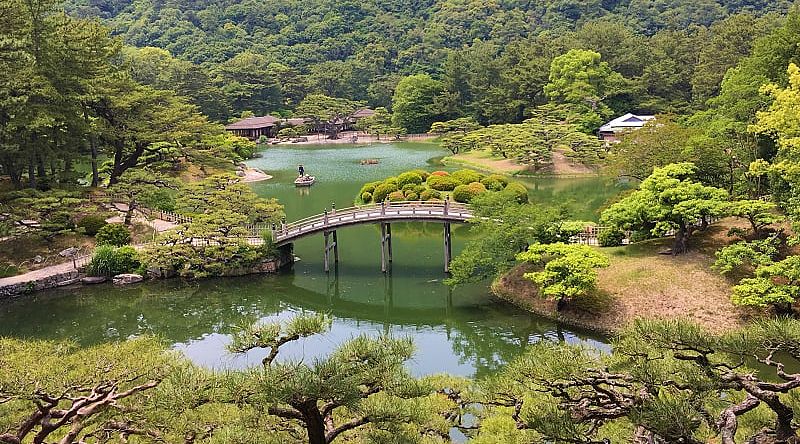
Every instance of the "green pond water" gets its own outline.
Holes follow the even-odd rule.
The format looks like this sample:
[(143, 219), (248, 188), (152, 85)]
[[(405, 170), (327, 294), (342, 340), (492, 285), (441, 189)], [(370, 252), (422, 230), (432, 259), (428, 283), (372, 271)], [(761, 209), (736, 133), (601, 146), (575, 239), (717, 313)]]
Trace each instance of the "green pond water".
[[(11, 304), (0, 305), (0, 336), (53, 339), (71, 339), (85, 345), (143, 334), (153, 334), (162, 337), (197, 363), (214, 368), (242, 367), (259, 363), (264, 354), (255, 351), (243, 356), (233, 356), (224, 351), (231, 331), (246, 320), (285, 319), (302, 312), (327, 312), (335, 319), (329, 334), (302, 340), (286, 348), (284, 359), (308, 359), (326, 354), (331, 348), (357, 334), (412, 336), (419, 350), (409, 367), (417, 375), (445, 372), (468, 376), (486, 375), (521, 352), (526, 344), (546, 338), (588, 343), (604, 349), (605, 339), (594, 334), (563, 327), (520, 310), (490, 296), (485, 283), (451, 290), (441, 283), (443, 276), (442, 225), (431, 223), (410, 223), (393, 225), (394, 260), (390, 274), (380, 273), (379, 227), (374, 224), (340, 229), (339, 238), (341, 260), (337, 269), (326, 275), (322, 267), (322, 235), (302, 239), (295, 244), (295, 255), (301, 259), (292, 268), (277, 275), (264, 275), (186, 282), (175, 280), (155, 282), (122, 288), (105, 285), (40, 293)], [(442, 169), (435, 159), (447, 154), (435, 145), (406, 143), (363, 146), (338, 145), (271, 147), (262, 152), (263, 157), (249, 162), (275, 176), (272, 180), (252, 185), (261, 196), (276, 197), (285, 205), (288, 221), (316, 214), (335, 203), (337, 208), (349, 207), (362, 184), (414, 168)], [(566, 206), (576, 219), (596, 219), (596, 209), (621, 188), (601, 178), (559, 179), (550, 178), (524, 181), (530, 190), (531, 200)], [(293, 182), (299, 163), (318, 180), (312, 188), (295, 188)], [(459, 252), (470, 235), (466, 226), (453, 226), (454, 253)], [(380, 164), (360, 166), (360, 159), (377, 158)]]

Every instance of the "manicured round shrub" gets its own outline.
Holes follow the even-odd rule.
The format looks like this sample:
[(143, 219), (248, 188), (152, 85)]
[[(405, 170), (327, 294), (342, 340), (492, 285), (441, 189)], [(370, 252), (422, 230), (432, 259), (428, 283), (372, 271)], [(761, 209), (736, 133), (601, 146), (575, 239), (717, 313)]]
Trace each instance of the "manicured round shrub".
[(415, 186), (414, 191), (418, 194), (420, 194), (425, 191), (429, 189), (427, 186), (428, 185), (422, 184), (424, 185), (419, 185)]
[(406, 198), (402, 191), (395, 191), (389, 194), (388, 195), (388, 200), (391, 202), (400, 202), (405, 200)]
[(493, 191), (500, 191), (504, 189), (508, 185), (508, 181), (505, 177), (501, 175), (494, 174), (488, 176), (484, 178), (480, 181), (488, 190)]
[(450, 174), (449, 172), (443, 171), (435, 171), (430, 173), (429, 177), (432, 176), (449, 176)]
[(97, 215), (88, 215), (79, 220), (77, 224), (78, 227), (83, 229), (84, 233), (90, 236), (96, 235), (101, 228), (107, 224), (104, 217)]
[(373, 202), (379, 202), (384, 201), (389, 194), (393, 192), (398, 191), (398, 186), (394, 183), (383, 183), (375, 187), (373, 194)]
[(420, 200), (424, 201), (428, 201), (434, 199), (440, 199), (442, 194), (438, 191), (433, 189), (427, 189), (419, 194), (419, 196)]
[(598, 242), (601, 247), (609, 247), (618, 246), (622, 245), (622, 242), (625, 237), (625, 233), (621, 230), (614, 228), (603, 230), (598, 234)]
[(529, 199), (528, 192), (525, 186), (518, 182), (513, 182), (508, 184), (502, 192), (512, 196), (518, 203), (527, 203)]
[(429, 187), (435, 190), (442, 191), (452, 191), (455, 187), (459, 185), (459, 182), (450, 176), (446, 176), (434, 175), (428, 176), (427, 182), (426, 182)]
[(132, 246), (125, 246), (117, 248), (110, 245), (103, 245), (96, 248), (92, 258), (87, 267), (87, 273), (96, 276), (113, 276), (119, 274), (137, 271), (141, 266), (137, 252)]
[(416, 170), (411, 170), (411, 172), (419, 174), (422, 179), (423, 183), (425, 181), (430, 174), (428, 171), (421, 169), (414, 169)]
[(407, 172), (400, 174), (397, 178), (397, 183), (400, 188), (404, 188), (405, 186), (410, 184), (413, 185), (417, 185), (422, 183), (423, 179), (420, 174), (412, 171), (411, 172)]
[(372, 202), (373, 196), (370, 192), (363, 192), (361, 195), (361, 199), (363, 203), (368, 203)]
[(483, 175), (475, 171), (467, 169), (462, 169), (452, 173), (451, 176), (453, 178), (461, 184), (466, 185), (475, 182), (479, 182), (483, 177)]
[(487, 191), (485, 186), (479, 182), (474, 182), (467, 185), (460, 185), (455, 188), (452, 193), (452, 196), (455, 201), (463, 203), (469, 203), (472, 199), (478, 195)]
[(122, 224), (107, 224), (100, 229), (95, 236), (97, 245), (108, 245), (120, 247), (129, 244), (131, 240), (131, 236), (129, 230)]
[(409, 201), (415, 201), (419, 200), (419, 196), (416, 192), (412, 191), (405, 193), (405, 199)]
[(393, 184), (400, 188), (398, 184), (398, 178), (394, 176), (387, 178), (381, 183), (388, 184)]
[(407, 184), (403, 186), (402, 185), (401, 190), (405, 193), (411, 192), (415, 191), (418, 185), (412, 184)]
[(175, 211), (176, 202), (174, 192), (169, 189), (159, 189), (151, 193), (147, 193), (141, 200), (142, 205), (149, 208), (164, 211)]
[(367, 183), (360, 188), (359, 194), (363, 195), (365, 193), (370, 193), (370, 194), (374, 193), (376, 187), (382, 183), (381, 181), (377, 181), (375, 182), (371, 182)]

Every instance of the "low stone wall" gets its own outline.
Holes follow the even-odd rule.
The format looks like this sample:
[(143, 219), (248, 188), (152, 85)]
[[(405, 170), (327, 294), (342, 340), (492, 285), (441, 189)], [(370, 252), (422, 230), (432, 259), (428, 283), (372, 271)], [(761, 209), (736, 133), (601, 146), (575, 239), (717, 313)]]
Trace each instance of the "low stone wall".
[[(11, 284), (0, 287), (0, 302), (12, 299), (19, 296), (30, 294), (34, 292), (72, 284), (79, 283), (81, 278), (86, 275), (80, 270), (70, 270), (70, 271), (42, 277), (28, 281)], [(278, 257), (261, 263), (251, 268), (235, 270), (227, 276), (237, 276), (250, 274), (267, 273), (276, 273), (281, 269), (294, 263), (294, 256), (291, 244), (280, 249)], [(165, 276), (151, 273), (151, 277), (159, 277), (163, 278), (171, 276)]]
[(71, 270), (70, 271), (43, 277), (34, 280), (12, 284), (0, 287), (0, 301), (43, 290), (71, 284), (78, 282), (83, 275), (79, 270)]

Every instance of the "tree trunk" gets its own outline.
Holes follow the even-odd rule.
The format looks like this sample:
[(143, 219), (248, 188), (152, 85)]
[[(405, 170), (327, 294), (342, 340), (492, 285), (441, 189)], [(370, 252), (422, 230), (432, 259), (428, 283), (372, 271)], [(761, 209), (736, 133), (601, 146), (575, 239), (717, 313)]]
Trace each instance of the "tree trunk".
[(92, 175), (91, 186), (96, 188), (99, 184), (98, 161), (98, 156), (97, 145), (96, 140), (93, 134), (90, 134), (89, 139), (91, 154), (91, 163)]
[(132, 201), (129, 202), (128, 207), (124, 220), (124, 225), (128, 225), (127, 226), (131, 225), (132, 217), (137, 206), (136, 202), (132, 200)]
[(35, 171), (34, 158), (33, 160), (34, 155), (32, 153), (29, 157), (28, 166), (28, 184), (30, 189), (36, 189), (37, 185)]
[(688, 248), (688, 241), (689, 233), (685, 224), (683, 222), (679, 224), (679, 227), (675, 234), (672, 252), (673, 255), (678, 255), (686, 253)]
[(325, 430), (325, 424), (322, 415), (317, 406), (315, 401), (310, 401), (294, 407), (298, 410), (302, 412), (305, 420), (305, 424), (308, 436), (308, 440), (309, 444), (327, 444)]

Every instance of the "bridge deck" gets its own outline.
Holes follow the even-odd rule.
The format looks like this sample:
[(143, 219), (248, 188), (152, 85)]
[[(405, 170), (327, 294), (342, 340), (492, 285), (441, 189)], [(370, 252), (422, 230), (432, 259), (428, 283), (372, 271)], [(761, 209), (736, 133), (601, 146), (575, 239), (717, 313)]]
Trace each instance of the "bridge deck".
[(415, 202), (394, 202), (383, 204), (374, 204), (337, 210), (303, 219), (280, 227), (273, 234), (274, 242), (278, 245), (283, 245), (305, 236), (320, 232), (329, 231), (341, 227), (352, 225), (385, 222), (410, 221), (423, 221), (464, 223), (473, 217), (471, 210), (464, 204), (449, 202)]

